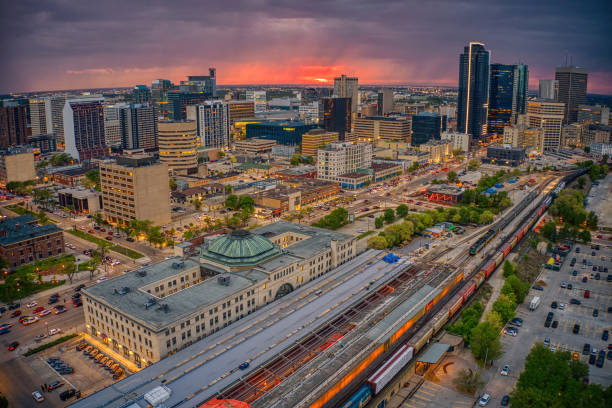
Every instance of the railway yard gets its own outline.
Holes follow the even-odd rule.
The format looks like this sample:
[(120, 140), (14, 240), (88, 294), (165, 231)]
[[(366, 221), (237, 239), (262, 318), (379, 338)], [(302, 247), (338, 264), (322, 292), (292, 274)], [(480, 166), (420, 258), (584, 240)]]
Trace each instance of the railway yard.
[(420, 352), (434, 335), (461, 307), (490, 275), (542, 215), (564, 183), (563, 175), (545, 179), (525, 192), (514, 206), (503, 212), (493, 224), (435, 248), (422, 258), (400, 252), (401, 257), (389, 257), (380, 251), (369, 250), (319, 279), (306, 284), (288, 295), (199, 342), (127, 378), (75, 403), (73, 407), (147, 407), (144, 393), (163, 385), (172, 392), (165, 404), (174, 407), (196, 407), (212, 398), (226, 398), (248, 402), (253, 407), (316, 407), (347, 406), (357, 393), (371, 386), (375, 394), (386, 385), (377, 379), (390, 377), (384, 370), (396, 360)]

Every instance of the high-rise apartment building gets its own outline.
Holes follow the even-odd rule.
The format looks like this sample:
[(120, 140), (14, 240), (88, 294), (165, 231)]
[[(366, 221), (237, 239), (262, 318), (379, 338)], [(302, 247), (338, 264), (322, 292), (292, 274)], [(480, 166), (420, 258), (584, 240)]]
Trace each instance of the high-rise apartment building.
[(195, 75), (188, 76), (188, 81), (181, 81), (179, 88), (182, 92), (193, 93), (204, 93), (209, 98), (214, 98), (217, 96), (216, 87), (216, 68), (209, 68), (209, 75), (205, 76), (201, 75), (193, 76)]
[(192, 105), (187, 107), (187, 119), (194, 120), (197, 126), (197, 133), (199, 137), (199, 145), (205, 148), (215, 148), (224, 149), (229, 147), (229, 109), (228, 104), (220, 100), (213, 101), (206, 101), (197, 105)]
[(157, 147), (157, 119), (155, 109), (149, 104), (137, 104), (133, 105), (123, 105), (118, 107), (118, 111), (121, 129), (121, 144), (123, 149), (145, 149), (145, 151), (154, 151)]
[(65, 145), (65, 152), (80, 161), (103, 157), (108, 154), (108, 148), (105, 141), (104, 124), (104, 98), (98, 97), (90, 98), (67, 99), (63, 111), (63, 126)]
[(586, 98), (588, 74), (587, 70), (583, 68), (572, 66), (556, 68), (555, 77), (559, 84), (558, 101), (565, 104), (565, 108), (564, 123), (573, 123), (577, 121), (579, 106), (586, 104)]
[(490, 89), (488, 113), (487, 128), (488, 133), (502, 135), (504, 131), (504, 127), (516, 122), (517, 114), (525, 114), (527, 98), (528, 70), (526, 65), (490, 64)]
[(338, 132), (339, 134), (340, 141), (346, 140), (345, 135), (351, 132), (352, 120), (351, 111), (352, 99), (349, 97), (343, 97), (341, 98), (321, 98), (319, 101), (319, 126), (329, 131)]
[(50, 97), (51, 103), (52, 127), (50, 133), (55, 134), (56, 141), (58, 148), (63, 149), (65, 145), (64, 135), (64, 131), (63, 112), (67, 96), (63, 94), (58, 94)]
[(446, 116), (437, 113), (423, 112), (412, 116), (412, 134), (410, 142), (412, 146), (419, 146), (431, 140), (441, 140), (441, 136), (442, 132), (446, 131)]
[(319, 120), (319, 105), (318, 101), (314, 101), (306, 104), (299, 105), (299, 116), (300, 120), (308, 124), (317, 124)]
[(0, 149), (6, 149), (12, 146), (20, 145), (25, 143), (27, 138), (27, 119), (26, 106), (11, 101), (9, 102), (4, 102), (0, 107)]
[(555, 102), (550, 100), (537, 99), (528, 101), (527, 108), (527, 116), (526, 118), (528, 126), (534, 128), (542, 128), (544, 132), (543, 151), (554, 151), (559, 149), (561, 144), (561, 135), (565, 106), (563, 102)]
[(246, 119), (251, 119), (255, 117), (255, 113), (254, 102), (241, 100), (231, 100), (227, 102), (229, 111), (229, 120), (230, 126), (233, 126), (236, 121), (242, 121)]
[(538, 97), (541, 99), (546, 99), (556, 101), (558, 98), (559, 86), (559, 82), (556, 80), (548, 79), (546, 80), (539, 80), (539, 90)]
[(457, 131), (470, 134), (472, 135), (474, 142), (476, 142), (487, 134), (487, 121), (489, 97), (490, 53), (485, 48), (483, 43), (475, 42), (470, 42), (470, 44), (464, 48), (464, 52), (460, 56), (459, 79), (457, 121)]
[(411, 134), (411, 127), (412, 121), (410, 117), (402, 116), (392, 116), (388, 117), (380, 116), (374, 116), (372, 117), (356, 118), (354, 123), (354, 133), (358, 142), (363, 142), (376, 143), (382, 141), (410, 142)]
[(353, 113), (357, 112), (359, 104), (358, 79), (357, 77), (348, 77), (344, 74), (339, 77), (334, 78), (334, 87), (333, 96), (336, 98), (351, 98), (351, 112)]
[(191, 93), (178, 90), (172, 90), (167, 93), (167, 103), (165, 106), (167, 110), (167, 114), (162, 117), (171, 120), (175, 120), (179, 121), (187, 118), (186, 107), (190, 105), (195, 105), (207, 101), (210, 97), (206, 94), (202, 92), (198, 93)]
[(254, 110), (256, 114), (266, 112), (267, 106), (266, 91), (256, 91), (246, 91), (245, 95), (246, 101), (253, 102), (254, 104)]
[(161, 162), (167, 164), (169, 170), (179, 174), (189, 174), (197, 172), (197, 154), (198, 138), (196, 120), (186, 120), (184, 121), (162, 121), (158, 123), (158, 135), (159, 157)]
[(597, 105), (593, 106), (589, 105), (580, 105), (578, 109), (578, 113), (577, 120), (578, 123), (586, 123), (600, 125), (598, 124), (608, 125), (610, 118), (610, 108), (606, 106), (601, 106)]
[(170, 195), (168, 167), (165, 163), (161, 163), (149, 156), (139, 155), (120, 156), (114, 161), (100, 162), (100, 181), (102, 193), (103, 211), (105, 217), (110, 223), (126, 224), (135, 219), (142, 220), (151, 220), (155, 226), (170, 223)]
[(53, 126), (52, 124), (51, 101), (50, 97), (43, 97), (39, 98), (34, 98), (29, 100), (30, 110), (30, 119), (32, 135), (39, 135), (52, 133)]
[(383, 88), (378, 92), (377, 99), (377, 112), (379, 116), (384, 115), (393, 111), (394, 105), (394, 94), (392, 89), (387, 88)]
[(168, 99), (167, 97), (168, 91), (172, 90), (174, 87), (173, 83), (169, 80), (165, 79), (157, 79), (152, 82), (151, 91), (151, 99), (153, 107), (154, 107), (159, 118), (163, 120), (169, 120), (168, 105)]
[(338, 177), (348, 174), (357, 172), (360, 170), (370, 169), (372, 167), (373, 145), (366, 143), (360, 143), (352, 144), (351, 143), (330, 143), (326, 148), (318, 150), (317, 163), (317, 178), (330, 181), (338, 181)]
[(302, 135), (302, 140), (301, 151), (302, 155), (307, 156), (311, 156), (316, 158), (318, 150), (324, 146), (326, 146), (330, 143), (338, 142), (339, 136), (337, 132), (332, 132), (321, 129), (312, 129)]

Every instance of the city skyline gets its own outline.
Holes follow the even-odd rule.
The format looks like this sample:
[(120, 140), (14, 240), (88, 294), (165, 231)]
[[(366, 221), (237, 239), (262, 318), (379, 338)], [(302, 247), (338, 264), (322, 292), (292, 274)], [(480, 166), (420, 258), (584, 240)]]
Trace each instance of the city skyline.
[(218, 68), (218, 85), (243, 84), (307, 84), (332, 85), (334, 76), (358, 76), (360, 84), (415, 84), (457, 87), (457, 54), (471, 41), (483, 42), (491, 53), (491, 63), (530, 65), (530, 89), (536, 89), (539, 79), (553, 79), (556, 67), (572, 63), (589, 70), (589, 93), (612, 94), (612, 54), (604, 40), (611, 34), (606, 20), (612, 6), (607, 2), (585, 9), (572, 2), (542, 2), (535, 4), (520, 1), (505, 5), (479, 1), (417, 3), (389, 2), (383, 7), (365, 2), (322, 2), (315, 7), (279, 2), (241, 2), (230, 9), (223, 3), (193, 3), (131, 2), (115, 6), (104, 3), (39, 3), (38, 2), (4, 3), (0, 20), (6, 59), (0, 79), (0, 92), (22, 92), (46, 90), (130, 86), (149, 83), (156, 78), (167, 78), (176, 83), (190, 75), (204, 75), (210, 65)]

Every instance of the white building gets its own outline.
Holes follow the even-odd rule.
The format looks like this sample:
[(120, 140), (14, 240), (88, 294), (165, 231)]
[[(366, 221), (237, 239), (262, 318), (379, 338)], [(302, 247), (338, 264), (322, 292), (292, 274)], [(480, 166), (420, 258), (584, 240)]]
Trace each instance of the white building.
[(527, 106), (527, 124), (531, 127), (542, 128), (544, 131), (543, 151), (554, 151), (559, 149), (561, 145), (561, 136), (565, 107), (565, 103), (541, 99), (529, 100)]
[(319, 105), (317, 101), (308, 104), (299, 106), (299, 119), (307, 124), (317, 124), (319, 120)]
[(550, 79), (551, 80), (539, 80), (539, 92), (538, 94), (539, 98), (544, 99), (552, 100), (556, 101), (558, 98), (559, 85), (558, 80), (554, 80)]
[(255, 106), (255, 114), (259, 113), (266, 112), (267, 108), (266, 91), (246, 91), (246, 101), (253, 101)]
[(206, 101), (200, 104), (187, 106), (187, 119), (195, 120), (197, 124), (197, 130), (200, 141), (200, 146), (207, 148), (216, 148), (223, 149), (229, 147), (229, 105), (221, 100), (216, 100), (212, 101)]
[(29, 100), (30, 112), (32, 135), (49, 134), (53, 132), (51, 101), (49, 97), (44, 97), (42, 98), (34, 98)]
[(612, 157), (612, 144), (610, 143), (604, 143), (592, 142), (590, 145), (590, 153), (594, 156), (598, 157), (602, 157), (603, 155), (607, 155), (608, 157)]
[(317, 178), (323, 180), (334, 181), (338, 181), (338, 177), (345, 174), (354, 173), (360, 170), (369, 169), (372, 167), (373, 145), (365, 143), (350, 144), (338, 142), (329, 144), (326, 148), (318, 150), (317, 161)]
[(358, 84), (358, 77), (348, 77), (345, 75), (341, 75), (341, 77), (336, 77), (334, 80), (334, 86), (333, 97), (349, 97), (352, 99), (351, 104), (351, 109), (353, 113), (357, 112), (360, 101), (359, 99)]
[(469, 149), (471, 137), (469, 134), (457, 132), (443, 132), (441, 135), (441, 139), (450, 141), (452, 146), (452, 150), (460, 150), (466, 153), (469, 152)]

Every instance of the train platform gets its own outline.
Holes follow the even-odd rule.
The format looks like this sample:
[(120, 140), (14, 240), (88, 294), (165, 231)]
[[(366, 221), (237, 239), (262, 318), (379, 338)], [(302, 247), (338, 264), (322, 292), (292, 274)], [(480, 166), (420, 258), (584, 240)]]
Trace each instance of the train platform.
[[(360, 299), (369, 295), (373, 287), (392, 280), (412, 267), (403, 260), (397, 263), (387, 263), (381, 260), (383, 252), (370, 250), (322, 277), (312, 281), (284, 297), (262, 308), (216, 333), (141, 371), (90, 396), (75, 402), (71, 407), (115, 407), (145, 408), (148, 404), (143, 395), (156, 387), (163, 385), (170, 389), (170, 397), (164, 404), (175, 407), (193, 407), (213, 397), (236, 381), (247, 376), (263, 364), (302, 338), (311, 336), (316, 329), (344, 312)], [(243, 370), (238, 368), (243, 362), (248, 362), (250, 366)]]

